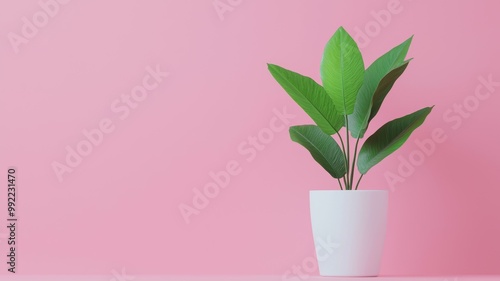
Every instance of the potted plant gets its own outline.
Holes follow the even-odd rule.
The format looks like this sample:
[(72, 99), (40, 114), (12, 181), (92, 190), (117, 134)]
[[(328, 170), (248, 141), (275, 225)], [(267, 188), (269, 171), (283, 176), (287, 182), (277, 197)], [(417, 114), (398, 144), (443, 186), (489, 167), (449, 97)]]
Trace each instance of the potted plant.
[[(333, 178), (337, 179), (340, 190), (310, 190), (310, 207), (312, 228), (320, 274), (324, 276), (378, 276), (385, 237), (388, 202), (388, 190), (358, 190), (361, 179), (371, 168), (403, 145), (413, 131), (421, 125), (433, 108), (427, 107), (388, 122), (360, 144), (371, 121), (377, 114), (386, 96), (396, 81), (406, 69), (410, 61), (405, 59), (412, 37), (392, 49), (377, 59), (365, 70), (363, 59), (357, 44), (341, 26), (326, 44), (320, 68), (322, 86), (310, 78), (273, 64), (268, 64), (268, 68), (274, 78), (300, 107), (309, 115), (316, 124), (293, 126), (289, 130), (291, 139), (305, 147), (313, 157)], [(324, 251), (324, 243), (330, 243), (338, 246), (329, 251)], [(355, 173), (356, 166), (359, 173)]]

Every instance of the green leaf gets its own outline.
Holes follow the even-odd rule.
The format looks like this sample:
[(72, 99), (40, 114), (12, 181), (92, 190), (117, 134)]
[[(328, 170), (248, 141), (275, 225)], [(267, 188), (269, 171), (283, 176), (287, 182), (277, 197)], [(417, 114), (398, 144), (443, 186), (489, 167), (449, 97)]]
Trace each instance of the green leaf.
[(372, 109), (371, 109), (369, 121), (371, 121), (378, 112), (386, 96), (393, 86), (398, 78), (401, 76), (406, 69), (410, 61), (411, 60), (407, 60), (401, 65), (395, 68), (388, 73), (380, 82), (377, 87), (373, 96), (372, 103)]
[(289, 131), (292, 140), (300, 144), (308, 149), (314, 159), (334, 178), (340, 178), (344, 176), (346, 172), (344, 155), (338, 144), (336, 142), (332, 137), (326, 134), (318, 127), (314, 125), (304, 125), (300, 126), (292, 126)]
[(404, 61), (413, 37), (410, 38), (383, 55), (371, 64), (366, 71), (363, 84), (359, 91), (353, 113), (348, 117), (349, 127), (352, 136), (356, 138), (362, 138), (371, 120), (378, 112), (384, 99), (396, 81), (404, 71), (410, 61)]
[(325, 133), (331, 135), (337, 132), (344, 124), (344, 117), (336, 111), (333, 102), (322, 87), (312, 79), (276, 65), (268, 64), (268, 69), (275, 79), (298, 105), (304, 110)]
[(342, 114), (347, 115), (353, 112), (357, 94), (363, 82), (364, 72), (364, 65), (362, 56), (356, 43), (349, 34), (345, 31), (343, 27), (340, 27), (327, 43), (323, 55), (320, 70), (323, 86), (332, 99), (337, 110)]
[(402, 146), (406, 141), (414, 130), (422, 124), (432, 109), (432, 107), (427, 107), (413, 113), (391, 121), (384, 125), (366, 140), (359, 152), (357, 166), (361, 174), (365, 174), (368, 170)]

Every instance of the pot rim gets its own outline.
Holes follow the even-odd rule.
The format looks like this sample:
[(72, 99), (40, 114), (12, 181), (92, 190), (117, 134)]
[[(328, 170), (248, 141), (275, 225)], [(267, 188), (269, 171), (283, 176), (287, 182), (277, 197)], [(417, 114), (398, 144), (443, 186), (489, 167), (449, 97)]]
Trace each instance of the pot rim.
[(387, 190), (310, 190), (309, 193), (322, 193), (339, 192), (352, 192), (369, 193), (377, 193), (381, 192), (386, 193), (389, 191)]

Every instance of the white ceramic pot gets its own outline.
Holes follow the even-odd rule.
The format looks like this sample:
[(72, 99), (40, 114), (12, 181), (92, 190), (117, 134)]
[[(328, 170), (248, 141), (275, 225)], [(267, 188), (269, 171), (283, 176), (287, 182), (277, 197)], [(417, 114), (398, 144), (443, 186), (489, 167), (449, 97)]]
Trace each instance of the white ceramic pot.
[(313, 235), (320, 275), (325, 276), (377, 276), (379, 272), (386, 231), (388, 200), (388, 192), (384, 190), (316, 190), (310, 192), (310, 209)]

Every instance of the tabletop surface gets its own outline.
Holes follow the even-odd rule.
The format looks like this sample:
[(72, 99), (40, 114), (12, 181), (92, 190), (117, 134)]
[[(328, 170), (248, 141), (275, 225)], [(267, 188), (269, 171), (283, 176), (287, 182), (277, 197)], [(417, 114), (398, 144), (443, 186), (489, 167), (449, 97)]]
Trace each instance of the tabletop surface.
[(289, 281), (324, 281), (328, 280), (337, 281), (359, 281), (363, 280), (386, 281), (500, 281), (500, 275), (493, 275), (441, 276), (390, 276), (368, 277), (332, 277), (310, 276), (293, 276), (289, 277), (277, 276), (169, 276), (147, 275), (132, 275), (120, 276), (109, 274), (111, 275), (83, 275), (79, 276), (73, 275), (47, 275), (43, 276), (25, 275), (18, 276), (0, 275), (0, 280), (19, 281), (23, 280), (36, 281), (69, 281), (122, 281)]

